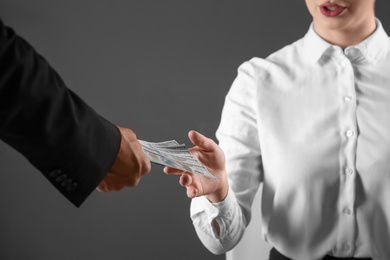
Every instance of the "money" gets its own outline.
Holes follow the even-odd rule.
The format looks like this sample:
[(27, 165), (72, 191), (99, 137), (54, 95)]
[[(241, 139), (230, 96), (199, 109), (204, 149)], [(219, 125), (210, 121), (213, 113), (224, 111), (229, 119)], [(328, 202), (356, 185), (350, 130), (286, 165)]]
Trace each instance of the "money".
[(212, 178), (217, 178), (211, 174), (206, 167), (199, 162), (196, 158), (194, 158), (190, 152), (184, 144), (179, 144), (177, 141), (173, 140), (162, 142), (149, 142), (142, 140), (138, 140), (142, 147), (144, 152), (152, 163), (154, 163), (165, 166), (197, 174)]

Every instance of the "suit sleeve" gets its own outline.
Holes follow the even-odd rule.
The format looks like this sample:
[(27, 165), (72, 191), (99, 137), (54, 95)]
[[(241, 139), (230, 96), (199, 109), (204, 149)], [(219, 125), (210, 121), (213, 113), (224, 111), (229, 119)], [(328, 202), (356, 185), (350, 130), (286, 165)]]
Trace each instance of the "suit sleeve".
[(21, 153), (69, 200), (78, 208), (97, 186), (105, 176), (114, 162), (120, 147), (121, 136), (117, 127), (99, 115), (70, 90), (66, 86), (54, 69), (50, 67), (47, 61), (36, 52), (30, 44), (20, 37), (10, 28), (5, 26), (0, 19), (0, 139)]

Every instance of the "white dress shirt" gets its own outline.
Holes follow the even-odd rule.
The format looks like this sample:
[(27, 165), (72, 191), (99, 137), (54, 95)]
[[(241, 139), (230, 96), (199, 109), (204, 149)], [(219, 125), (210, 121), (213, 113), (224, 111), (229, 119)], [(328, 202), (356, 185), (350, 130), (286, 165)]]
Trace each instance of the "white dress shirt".
[[(230, 189), (227, 198), (218, 204), (212, 204), (204, 197), (194, 198), (191, 205), (191, 217), (199, 238), (210, 251), (217, 254), (230, 250), (240, 239), (251, 217), (251, 205), (256, 192), (262, 182), (262, 226), (264, 238), (283, 254), (293, 259), (306, 260), (320, 259), (328, 254), (339, 257), (369, 257), (382, 260), (390, 260), (390, 40), (378, 19), (377, 29), (371, 36), (359, 44), (342, 49), (327, 42), (317, 35), (312, 24), (305, 37), (265, 58), (255, 58), (242, 64), (238, 70), (238, 75), (226, 97), (220, 125), (217, 131), (217, 137), (226, 156)], [(218, 236), (212, 223), (214, 218), (220, 226), (220, 235)]]

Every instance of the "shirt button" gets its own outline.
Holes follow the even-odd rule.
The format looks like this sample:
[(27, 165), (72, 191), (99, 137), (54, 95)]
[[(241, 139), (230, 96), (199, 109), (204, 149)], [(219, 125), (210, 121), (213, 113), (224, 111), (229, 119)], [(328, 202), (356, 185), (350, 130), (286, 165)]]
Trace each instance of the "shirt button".
[(347, 65), (348, 63), (348, 61), (347, 60), (343, 60), (341, 63), (341, 64), (343, 67)]
[(350, 96), (346, 96), (345, 95), (344, 100), (348, 102), (352, 100), (352, 97)]
[(61, 174), (63, 175), (59, 175), (55, 180), (56, 182), (60, 182), (64, 181), (67, 177), (67, 175), (65, 174)]
[(62, 173), (63, 172), (59, 169), (55, 170), (50, 172), (50, 177), (54, 177), (52, 178), (56, 177)]
[(72, 180), (71, 179), (67, 179), (63, 181), (63, 183), (62, 181), (60, 185), (63, 187), (65, 187), (72, 183)]
[(351, 215), (352, 211), (348, 208), (345, 208), (343, 211), (343, 213), (347, 215)]
[(346, 172), (348, 175), (354, 174), (352, 173), (354, 172), (353, 169), (349, 168), (348, 168), (347, 167)]
[(348, 243), (343, 244), (343, 247), (342, 247), (344, 251), (349, 251), (351, 247)]
[(72, 184), (67, 186), (66, 190), (68, 191), (72, 191), (76, 189), (78, 185), (76, 184), (78, 183), (74, 183)]
[(354, 134), (355, 133), (351, 130), (348, 130), (346, 133), (347, 138), (348, 137), (352, 137)]

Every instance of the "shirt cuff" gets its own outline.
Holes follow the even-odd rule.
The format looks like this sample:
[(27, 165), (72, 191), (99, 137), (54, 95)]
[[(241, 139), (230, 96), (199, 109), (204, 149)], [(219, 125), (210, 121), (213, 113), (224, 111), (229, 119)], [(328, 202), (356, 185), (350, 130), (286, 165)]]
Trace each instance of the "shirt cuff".
[(236, 198), (234, 195), (234, 192), (229, 188), (228, 193), (226, 197), (223, 201), (216, 203), (210, 203), (218, 210), (219, 214), (217, 215), (223, 215), (221, 216), (228, 214), (228, 212), (230, 212), (234, 204), (237, 203)]
[(228, 213), (236, 201), (236, 199), (233, 192), (229, 186), (229, 188), (228, 193), (226, 197), (223, 201), (217, 203), (213, 203), (211, 202), (204, 196), (199, 197), (192, 199), (190, 213), (190, 215), (192, 219), (198, 214), (202, 212), (205, 212), (208, 217), (213, 219), (218, 216), (222, 216)]

